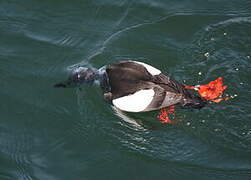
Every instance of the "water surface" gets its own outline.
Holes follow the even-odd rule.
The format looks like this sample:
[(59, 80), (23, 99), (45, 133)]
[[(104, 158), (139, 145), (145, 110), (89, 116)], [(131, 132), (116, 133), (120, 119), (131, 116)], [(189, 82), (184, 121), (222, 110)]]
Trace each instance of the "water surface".
[[(30, 0), (6, 0), (0, 2), (0, 70), (1, 94), (0, 143), (0, 179), (6, 180), (13, 179), (24, 180), (37, 179), (41, 180), (115, 179), (161, 179), (246, 180), (251, 179), (251, 112), (251, 85), (251, 4), (249, 0), (189, 1), (111, 0), (40, 1)], [(236, 98), (216, 105), (210, 105), (201, 110), (186, 110), (178, 108), (176, 119), (181, 122), (175, 126), (162, 125), (156, 118), (157, 112), (135, 114), (118, 112), (104, 102), (100, 89), (96, 87), (84, 86), (81, 91), (77, 89), (54, 89), (53, 84), (66, 78), (70, 70), (78, 65), (98, 67), (121, 60), (134, 60), (143, 61), (155, 66), (179, 81), (190, 85), (207, 83), (221, 76), (225, 78), (225, 83), (229, 86), (227, 94)]]

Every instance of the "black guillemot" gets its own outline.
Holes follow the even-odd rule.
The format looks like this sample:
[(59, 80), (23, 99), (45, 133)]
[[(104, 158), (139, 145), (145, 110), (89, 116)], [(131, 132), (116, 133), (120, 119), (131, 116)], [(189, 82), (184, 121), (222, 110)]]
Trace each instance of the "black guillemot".
[(112, 105), (123, 111), (130, 112), (140, 112), (151, 111), (178, 104), (185, 108), (193, 108), (200, 109), (207, 103), (200, 97), (185, 89), (185, 86), (177, 82), (154, 67), (142, 62), (134, 61), (121, 61), (119, 62), (105, 66), (99, 69), (80, 67), (76, 68), (68, 80), (54, 85), (54, 87), (60, 87), (64, 88), (71, 87), (77, 87), (84, 83), (94, 84), (92, 83), (96, 82), (99, 84), (103, 91), (104, 99)]

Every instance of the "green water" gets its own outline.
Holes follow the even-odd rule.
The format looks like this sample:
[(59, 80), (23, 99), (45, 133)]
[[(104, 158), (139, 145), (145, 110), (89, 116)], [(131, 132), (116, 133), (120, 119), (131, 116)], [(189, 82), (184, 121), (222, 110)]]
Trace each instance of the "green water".
[[(49, 1), (23, 0), (0, 0), (0, 101), (0, 180), (50, 180), (117, 179), (144, 180), (160, 179), (181, 180), (185, 179), (198, 180), (251, 180), (251, 84), (251, 2), (247, 0), (194, 1), (154, 0), (76, 0), (72, 1), (60, 0)], [(199, 110), (187, 110), (178, 108), (176, 118), (179, 122), (176, 126), (163, 125), (156, 118), (157, 112), (134, 114), (121, 114), (104, 102), (99, 87), (84, 86), (81, 91), (77, 89), (54, 89), (53, 84), (65, 79), (71, 69), (78, 65), (98, 67), (115, 62), (128, 59), (146, 62), (160, 69), (180, 82), (192, 85), (207, 83), (222, 75), (228, 87), (227, 94), (236, 97), (228, 101)]]

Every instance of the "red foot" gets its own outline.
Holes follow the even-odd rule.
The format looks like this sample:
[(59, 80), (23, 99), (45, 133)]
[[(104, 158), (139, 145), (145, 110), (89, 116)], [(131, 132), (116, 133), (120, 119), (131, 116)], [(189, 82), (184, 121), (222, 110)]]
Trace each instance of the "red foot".
[[(215, 80), (205, 85), (193, 86), (185, 86), (186, 90), (187, 89), (197, 90), (201, 97), (211, 102), (219, 103), (220, 101), (231, 99), (227, 97), (222, 97), (224, 90), (228, 87), (225, 85), (223, 85), (223, 79), (224, 78), (220, 77)], [(161, 110), (158, 116), (157, 116), (161, 123), (166, 123), (173, 124), (177, 123), (177, 122), (170, 120), (170, 114), (173, 115), (175, 115), (175, 106), (168, 106), (170, 107), (166, 108), (161, 109)]]
[(170, 106), (167, 108), (165, 108), (161, 109), (161, 110), (158, 116), (157, 115), (158, 119), (162, 122), (160, 123), (166, 123), (173, 124), (177, 123), (177, 122), (170, 120), (169, 115), (170, 114), (175, 115), (175, 106), (173, 105), (171, 106)]
[(221, 98), (221, 95), (222, 97), (224, 90), (228, 87), (225, 85), (223, 85), (223, 79), (224, 78), (220, 77), (215, 80), (205, 85), (200, 85), (196, 87), (192, 86), (185, 86), (186, 89), (192, 89), (198, 91), (201, 97), (207, 100), (217, 103), (221, 102), (223, 100), (227, 100), (230, 98)]

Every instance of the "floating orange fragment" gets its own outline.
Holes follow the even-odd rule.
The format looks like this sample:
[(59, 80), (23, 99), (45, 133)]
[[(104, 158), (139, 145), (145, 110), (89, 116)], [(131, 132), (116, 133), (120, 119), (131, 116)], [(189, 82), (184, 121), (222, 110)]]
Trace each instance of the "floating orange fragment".
[(198, 91), (201, 97), (207, 100), (217, 103), (221, 102), (223, 100), (227, 100), (230, 98), (222, 98), (222, 97), (224, 90), (228, 87), (225, 85), (223, 85), (223, 79), (224, 78), (220, 77), (215, 80), (205, 85), (193, 86), (185, 86), (186, 89), (192, 89)]
[(171, 106), (170, 106), (166, 108), (161, 109), (161, 110), (158, 116), (157, 115), (158, 119), (162, 122), (160, 123), (165, 123), (174, 124), (177, 122), (170, 120), (169, 114), (170, 116), (170, 114), (174, 115), (175, 113), (175, 106), (173, 105)]

